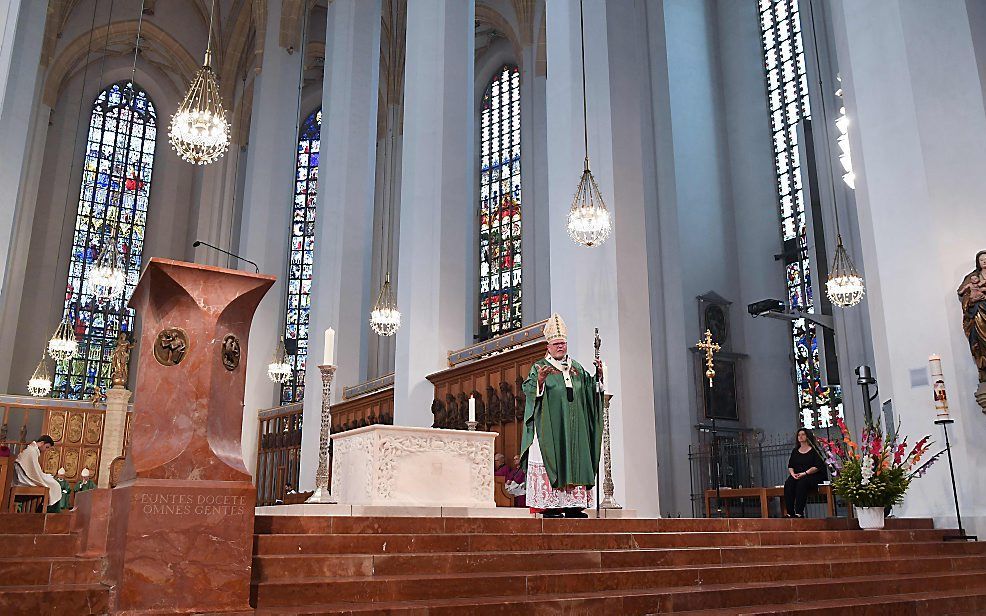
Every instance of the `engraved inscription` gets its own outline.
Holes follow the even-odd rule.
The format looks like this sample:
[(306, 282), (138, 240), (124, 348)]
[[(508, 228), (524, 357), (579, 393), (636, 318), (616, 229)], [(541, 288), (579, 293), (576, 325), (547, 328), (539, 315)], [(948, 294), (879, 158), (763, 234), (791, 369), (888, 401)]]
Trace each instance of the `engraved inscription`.
[(241, 515), (245, 513), (247, 506), (247, 497), (231, 495), (185, 494), (141, 494), (134, 499), (145, 515), (185, 516), (190, 515), (218, 516)]

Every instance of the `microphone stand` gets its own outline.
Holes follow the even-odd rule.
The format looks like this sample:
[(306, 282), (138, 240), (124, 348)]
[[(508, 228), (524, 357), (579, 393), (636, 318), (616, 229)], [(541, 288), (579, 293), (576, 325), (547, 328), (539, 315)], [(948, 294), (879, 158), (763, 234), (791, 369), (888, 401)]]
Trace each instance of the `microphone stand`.
[(196, 247), (204, 245), (217, 251), (255, 266), (255, 273), (259, 273), (259, 266), (255, 262), (206, 242), (195, 240), (191, 246)]

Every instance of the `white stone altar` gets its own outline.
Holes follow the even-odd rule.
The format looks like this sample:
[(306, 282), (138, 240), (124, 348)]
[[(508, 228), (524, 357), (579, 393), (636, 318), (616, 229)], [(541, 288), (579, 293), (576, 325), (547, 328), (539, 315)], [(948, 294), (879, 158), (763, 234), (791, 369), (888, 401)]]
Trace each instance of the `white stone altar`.
[(493, 469), (494, 442), (497, 433), (382, 425), (374, 425), (332, 435), (332, 495), (340, 504), (379, 506), (495, 508)]

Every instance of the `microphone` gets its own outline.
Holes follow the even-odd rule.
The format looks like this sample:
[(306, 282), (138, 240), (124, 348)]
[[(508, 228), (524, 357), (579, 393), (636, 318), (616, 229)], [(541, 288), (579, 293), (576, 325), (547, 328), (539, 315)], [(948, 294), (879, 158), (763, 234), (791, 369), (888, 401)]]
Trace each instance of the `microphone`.
[(259, 274), (259, 266), (255, 262), (208, 243), (197, 240), (192, 243), (193, 248), (202, 245), (204, 245), (222, 253), (253, 265), (257, 273)]

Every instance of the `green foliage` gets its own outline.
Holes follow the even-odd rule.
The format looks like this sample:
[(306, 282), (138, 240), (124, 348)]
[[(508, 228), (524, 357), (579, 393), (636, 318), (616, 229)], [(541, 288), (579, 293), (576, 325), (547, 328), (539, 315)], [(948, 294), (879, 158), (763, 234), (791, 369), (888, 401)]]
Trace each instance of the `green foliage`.
[[(892, 466), (888, 468), (883, 468), (879, 474), (874, 474), (865, 485), (862, 480), (862, 470), (859, 459), (849, 459), (844, 464), (840, 472), (832, 481), (833, 491), (857, 507), (889, 507), (902, 502), (911, 480), (902, 466)], [(873, 464), (873, 457), (867, 456), (862, 458), (867, 464)]]

